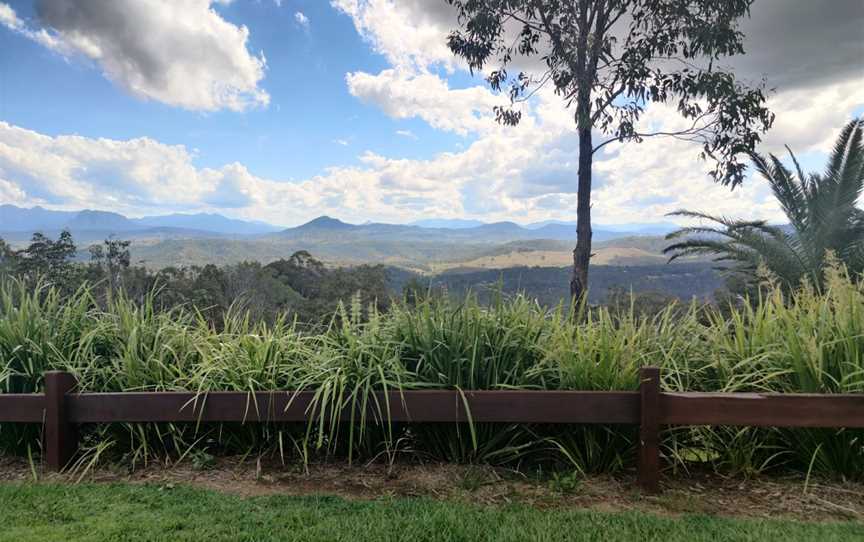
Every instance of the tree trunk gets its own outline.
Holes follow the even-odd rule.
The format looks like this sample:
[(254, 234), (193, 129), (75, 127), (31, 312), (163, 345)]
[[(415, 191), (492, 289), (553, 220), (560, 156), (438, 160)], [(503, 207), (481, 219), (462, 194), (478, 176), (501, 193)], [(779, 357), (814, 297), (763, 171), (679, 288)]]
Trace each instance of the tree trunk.
[(589, 268), (592, 246), (591, 211), (592, 165), (592, 155), (593, 147), (591, 127), (579, 127), (579, 157), (578, 180), (577, 209), (577, 242), (573, 254), (573, 265), (570, 286), (571, 297), (575, 303), (581, 303), (587, 292), (589, 275)]

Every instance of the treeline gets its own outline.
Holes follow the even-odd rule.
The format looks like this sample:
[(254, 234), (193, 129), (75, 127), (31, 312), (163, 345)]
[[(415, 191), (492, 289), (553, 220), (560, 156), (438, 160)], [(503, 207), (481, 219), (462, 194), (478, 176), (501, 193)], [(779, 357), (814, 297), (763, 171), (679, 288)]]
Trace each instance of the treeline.
[(181, 306), (195, 311), (216, 327), (221, 327), (227, 313), (248, 313), (253, 320), (271, 322), (281, 317), (293, 319), (304, 325), (326, 325), (336, 311), (340, 302), (352, 302), (365, 309), (373, 305), (380, 311), (386, 310), (390, 302), (386, 267), (379, 265), (363, 265), (347, 268), (330, 268), (305, 251), (296, 252), (287, 259), (282, 259), (263, 265), (258, 262), (245, 262), (222, 266), (215, 265), (172, 267), (154, 270), (130, 262), (129, 241), (106, 239), (103, 244), (90, 246), (88, 261), (76, 261), (78, 249), (70, 233), (64, 230), (55, 241), (37, 232), (26, 249), (14, 250), (0, 238), (0, 275), (13, 276), (31, 284), (48, 283), (68, 296), (87, 283), (97, 300), (103, 302), (110, 296), (123, 296), (140, 303), (148, 296), (155, 295), (154, 306), (162, 311)]
[[(673, 266), (667, 265), (614, 266), (598, 265), (592, 266), (592, 285), (587, 295), (588, 302), (593, 305), (608, 304), (620, 296), (628, 297), (631, 290), (641, 297), (663, 298), (665, 304), (675, 300), (689, 300), (693, 298), (706, 301), (723, 296), (724, 282), (713, 263), (689, 262)], [(569, 269), (565, 267), (513, 267), (499, 270), (477, 270), (445, 273), (435, 276), (430, 284), (460, 297), (470, 291), (477, 295), (482, 303), (487, 303), (500, 292), (510, 295), (522, 292), (527, 293), (542, 305), (552, 306), (569, 297)]]
[[(34, 286), (39, 282), (53, 286), (67, 297), (85, 285), (103, 307), (111, 296), (122, 296), (141, 305), (152, 295), (152, 306), (161, 311), (182, 307), (195, 312), (217, 329), (224, 327), (226, 316), (248, 316), (254, 322), (274, 323), (278, 318), (286, 318), (308, 328), (327, 326), (337, 314), (340, 303), (360, 308), (364, 315), (373, 307), (379, 312), (386, 312), (396, 299), (412, 305), (430, 296), (439, 297), (448, 296), (460, 301), (470, 294), (482, 305), (490, 305), (500, 298), (522, 294), (547, 308), (568, 301), (567, 268), (545, 267), (517, 267), (508, 269), (449, 272), (430, 277), (400, 268), (372, 265), (335, 268), (326, 265), (306, 251), (297, 251), (289, 257), (266, 264), (249, 261), (219, 266), (213, 264), (167, 267), (156, 270), (130, 263), (129, 241), (109, 239), (80, 251), (69, 232), (62, 232), (55, 241), (37, 232), (27, 247), (15, 251), (0, 239), (0, 275), (13, 276)], [(606, 305), (618, 312), (632, 310), (650, 317), (661, 312), (670, 304), (695, 299), (706, 303), (713, 299), (725, 306), (732, 297), (713, 265), (705, 263), (687, 263), (674, 266), (595, 266), (592, 272), (593, 284), (587, 299), (591, 306)]]

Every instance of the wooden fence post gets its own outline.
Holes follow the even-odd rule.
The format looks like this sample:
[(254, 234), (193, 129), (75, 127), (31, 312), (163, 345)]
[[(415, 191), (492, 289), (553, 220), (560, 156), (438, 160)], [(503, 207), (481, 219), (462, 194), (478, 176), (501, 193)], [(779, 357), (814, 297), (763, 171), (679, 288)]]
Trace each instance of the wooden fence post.
[(45, 393), (45, 410), (44, 449), (47, 465), (50, 470), (59, 471), (65, 468), (77, 451), (78, 446), (77, 437), (77, 427), (69, 422), (66, 401), (66, 394), (72, 391), (77, 385), (76, 379), (71, 373), (60, 371), (51, 371), (44, 374)]
[(638, 483), (643, 490), (650, 493), (655, 493), (659, 491), (660, 460), (659, 447), (659, 404), (660, 382), (660, 369), (655, 367), (642, 367), (640, 371), (640, 420), (638, 462)]

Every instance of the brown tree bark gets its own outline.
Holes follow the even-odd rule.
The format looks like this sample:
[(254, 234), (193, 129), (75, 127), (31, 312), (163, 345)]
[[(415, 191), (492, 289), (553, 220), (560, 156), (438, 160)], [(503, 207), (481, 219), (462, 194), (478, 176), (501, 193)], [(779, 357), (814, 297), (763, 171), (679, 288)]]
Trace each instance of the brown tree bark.
[(570, 286), (571, 297), (575, 303), (580, 303), (587, 292), (589, 277), (589, 268), (592, 246), (591, 211), (592, 165), (592, 158), (593, 146), (591, 128), (579, 128), (579, 157), (577, 207), (577, 242), (573, 254), (573, 265)]

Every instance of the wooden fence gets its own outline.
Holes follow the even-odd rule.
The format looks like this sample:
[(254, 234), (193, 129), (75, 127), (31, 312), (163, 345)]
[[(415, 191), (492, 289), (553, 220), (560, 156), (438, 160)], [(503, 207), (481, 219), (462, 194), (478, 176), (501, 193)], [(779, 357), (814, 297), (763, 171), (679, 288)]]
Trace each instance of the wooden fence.
[[(660, 463), (659, 445), (661, 426), (726, 425), (784, 427), (839, 427), (864, 428), (864, 394), (789, 394), (660, 392), (660, 369), (651, 367), (641, 369), (639, 392), (553, 391), (472, 391), (438, 390), (379, 393), (378, 404), (389, 411), (382, 413), (370, 407), (367, 419), (422, 423), (489, 422), (561, 424), (639, 424), (638, 463), (638, 482), (645, 491), (653, 492), (659, 489)], [(0, 422), (44, 423), (44, 452), (49, 469), (62, 470), (77, 452), (77, 425), (84, 423), (140, 422), (302, 422), (320, 416), (314, 411), (313, 392), (211, 392), (204, 394), (183, 392), (75, 393), (76, 381), (72, 374), (64, 372), (45, 373), (44, 394), (0, 394)], [(347, 410), (340, 415), (343, 422), (353, 418)]]

